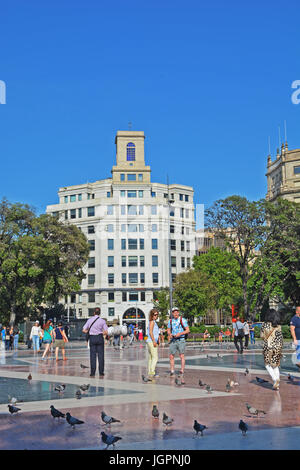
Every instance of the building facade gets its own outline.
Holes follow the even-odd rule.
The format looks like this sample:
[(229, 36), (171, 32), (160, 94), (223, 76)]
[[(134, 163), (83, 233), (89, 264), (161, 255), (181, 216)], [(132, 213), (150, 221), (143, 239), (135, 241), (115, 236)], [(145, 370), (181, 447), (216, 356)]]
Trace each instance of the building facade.
[(282, 144), (280, 154), (278, 148), (276, 158), (273, 162), (269, 154), (267, 164), (267, 192), (266, 199), (270, 201), (275, 201), (277, 197), (282, 197), (291, 201), (294, 202), (300, 203), (300, 149), (288, 150), (288, 145), (287, 144)]
[[(95, 307), (100, 305), (103, 317), (109, 321), (130, 322), (138, 323), (145, 330), (149, 311), (153, 308), (153, 299), (156, 291), (170, 285), (170, 262), (173, 281), (178, 273), (192, 266), (192, 259), (195, 253), (195, 219), (192, 187), (174, 184), (151, 183), (151, 167), (145, 165), (144, 145), (145, 135), (140, 131), (118, 131), (115, 138), (116, 150), (116, 165), (112, 167), (112, 177), (90, 183), (59, 188), (59, 203), (47, 206), (47, 213), (59, 216), (60, 220), (77, 226), (87, 237), (90, 247), (90, 256), (85, 268), (86, 278), (82, 281), (81, 290), (66, 297), (62, 302), (69, 311), (78, 318), (85, 318), (92, 315)], [(171, 256), (169, 257), (169, 242)]]

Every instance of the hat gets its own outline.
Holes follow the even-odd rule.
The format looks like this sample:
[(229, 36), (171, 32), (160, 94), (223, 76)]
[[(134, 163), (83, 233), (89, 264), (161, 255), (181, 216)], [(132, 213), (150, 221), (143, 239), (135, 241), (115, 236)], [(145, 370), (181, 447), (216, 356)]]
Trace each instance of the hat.
[(176, 307), (173, 307), (172, 310), (172, 312), (177, 311), (178, 311), (180, 310)]
[(39, 321), (37, 320), (34, 322), (39, 324)]

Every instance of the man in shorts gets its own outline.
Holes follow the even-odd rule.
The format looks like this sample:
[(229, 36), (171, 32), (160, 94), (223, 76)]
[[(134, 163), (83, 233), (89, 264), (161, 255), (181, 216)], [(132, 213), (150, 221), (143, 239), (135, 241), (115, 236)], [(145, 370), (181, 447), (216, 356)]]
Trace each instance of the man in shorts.
[(290, 323), (290, 330), (293, 341), (294, 346), (295, 344), (296, 350), (296, 365), (300, 370), (300, 306), (296, 306), (295, 315), (291, 318)]
[(174, 307), (172, 310), (172, 314), (167, 327), (168, 340), (170, 345), (170, 352), (169, 356), (170, 362), (170, 376), (175, 376), (174, 363), (174, 357), (177, 351), (178, 351), (181, 362), (181, 368), (180, 372), (181, 376), (181, 383), (185, 383), (183, 377), (185, 365), (185, 335), (190, 332), (187, 320), (185, 318), (181, 317), (178, 308)]

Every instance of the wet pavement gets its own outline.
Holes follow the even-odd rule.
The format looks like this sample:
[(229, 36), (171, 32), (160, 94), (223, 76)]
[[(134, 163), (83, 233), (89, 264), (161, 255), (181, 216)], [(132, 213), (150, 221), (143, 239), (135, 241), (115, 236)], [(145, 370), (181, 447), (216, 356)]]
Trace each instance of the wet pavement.
[[(115, 447), (120, 450), (163, 449), (181, 450), (188, 449), (248, 449), (296, 450), (300, 448), (300, 373), (292, 361), (293, 350), (286, 345), (281, 365), (281, 378), (280, 391), (272, 391), (272, 384), (263, 364), (262, 354), (259, 343), (239, 356), (232, 345), (189, 345), (186, 350), (185, 385), (178, 386), (169, 374), (168, 347), (159, 347), (158, 377), (154, 382), (143, 383), (141, 376), (147, 373), (147, 352), (145, 343), (135, 343), (126, 349), (116, 350), (110, 346), (105, 347), (105, 378), (89, 378), (90, 368), (81, 368), (80, 363), (89, 367), (89, 352), (84, 343), (71, 343), (67, 351), (68, 360), (56, 362), (52, 357), (42, 362), (41, 355), (26, 349), (10, 352), (0, 351), (0, 449), (26, 449), (30, 450), (49, 449), (104, 449), (105, 445), (101, 441), (101, 430), (122, 437)], [(51, 404), (64, 413), (68, 412), (85, 423), (72, 428), (64, 418), (54, 419), (50, 413)], [(121, 421), (108, 426), (102, 425), (101, 410)], [(10, 416), (7, 404), (12, 396), (18, 400), (16, 406), (22, 410)], [(196, 436), (193, 427), (194, 419), (207, 426), (203, 436)], [(168, 429), (161, 420), (164, 412), (175, 420)], [(240, 418), (248, 424), (248, 432), (244, 437), (238, 428)], [(265, 412), (257, 416), (249, 414), (245, 403)], [(153, 418), (151, 412), (153, 405), (157, 405), (160, 414), (158, 419)], [(228, 377), (236, 383), (230, 392), (225, 390)], [(81, 392), (80, 399), (76, 393), (82, 384), (89, 384), (89, 390)], [(213, 388), (211, 393), (199, 385), (199, 379)], [(63, 392), (56, 391), (55, 387), (62, 384), (66, 386)], [(257, 382), (256, 376), (269, 381), (262, 384)], [(294, 380), (288, 380), (288, 373), (293, 374)], [(176, 370), (179, 371), (180, 363), (176, 360)], [(27, 379), (29, 372), (32, 376), (32, 380)], [(244, 374), (247, 367), (250, 374)]]

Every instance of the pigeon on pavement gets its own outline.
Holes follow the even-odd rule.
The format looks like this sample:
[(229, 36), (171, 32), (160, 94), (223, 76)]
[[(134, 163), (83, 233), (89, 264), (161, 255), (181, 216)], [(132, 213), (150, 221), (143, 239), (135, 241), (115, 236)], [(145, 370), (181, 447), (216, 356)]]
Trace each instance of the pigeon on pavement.
[(89, 389), (90, 385), (91, 384), (82, 384), (84, 385), (80, 385), (80, 389), (83, 391), (87, 391)]
[(82, 364), (80, 364), (80, 367), (83, 369), (88, 369), (88, 366), (86, 366)]
[(213, 390), (211, 386), (209, 385), (207, 385), (206, 388), (207, 393), (212, 393)]
[(181, 386), (182, 384), (181, 380), (178, 376), (178, 379), (176, 376), (175, 381), (175, 382), (177, 386)]
[(159, 411), (156, 405), (153, 405), (152, 414), (153, 417), (157, 419), (158, 417), (159, 419)]
[(249, 375), (249, 371), (248, 368), (246, 368), (244, 373), (245, 377), (248, 373)]
[(226, 384), (226, 392), (230, 393), (229, 392), (233, 389), (232, 388), (228, 382)]
[(142, 374), (142, 379), (144, 383), (147, 383), (152, 381), (146, 377), (143, 375)]
[(29, 381), (32, 380), (32, 376), (30, 372), (27, 378)]
[(288, 374), (288, 380), (290, 381), (294, 381), (294, 379), (295, 379), (292, 375)]
[(256, 377), (256, 381), (259, 383), (266, 383), (269, 381), (258, 377)]
[(202, 387), (206, 385), (208, 384), (203, 383), (200, 378), (199, 381), (199, 386)]
[(62, 384), (60, 385), (56, 385), (54, 389), (56, 391), (60, 392), (60, 393), (64, 391), (66, 387), (66, 385)]
[(169, 417), (164, 413), (163, 414), (163, 424), (167, 425), (165, 426), (167, 427), (173, 423), (174, 419)]
[(82, 421), (72, 416), (71, 416), (69, 412), (66, 413), (66, 418), (67, 422), (71, 425), (74, 430), (75, 426), (75, 425), (84, 424), (84, 421)]
[(204, 429), (208, 429), (207, 428), (206, 426), (201, 424), (196, 421), (198, 420), (194, 420), (194, 424), (193, 428), (196, 432), (196, 434), (197, 436), (200, 431), (201, 435), (202, 437), (203, 435), (203, 433)]
[(82, 395), (81, 391), (79, 390), (81, 389), (78, 389), (75, 394), (75, 395), (77, 399), (81, 399)]
[(113, 423), (120, 422), (120, 420), (118, 420), (108, 415), (103, 411), (102, 410), (101, 415), (102, 420), (105, 424), (105, 425)]
[(19, 411), (21, 411), (21, 409), (9, 404), (8, 407), (9, 411), (11, 415), (18, 412)]
[(102, 438), (102, 442), (106, 444), (107, 446), (105, 449), (105, 450), (108, 449), (109, 446), (112, 445), (114, 449), (114, 447), (116, 442), (122, 439), (121, 437), (117, 436), (109, 435), (102, 431), (101, 434)]
[(253, 407), (247, 403), (246, 402), (246, 406), (250, 414), (252, 414), (258, 416), (259, 413), (263, 414), (267, 414), (266, 413), (264, 410), (260, 410)]
[(240, 420), (239, 424), (239, 428), (241, 431), (243, 436), (245, 436), (248, 429), (248, 425), (242, 420)]
[(65, 418), (65, 414), (58, 410), (52, 405), (50, 406), (51, 412), (51, 416), (52, 414), (53, 418), (61, 418), (59, 417)]

